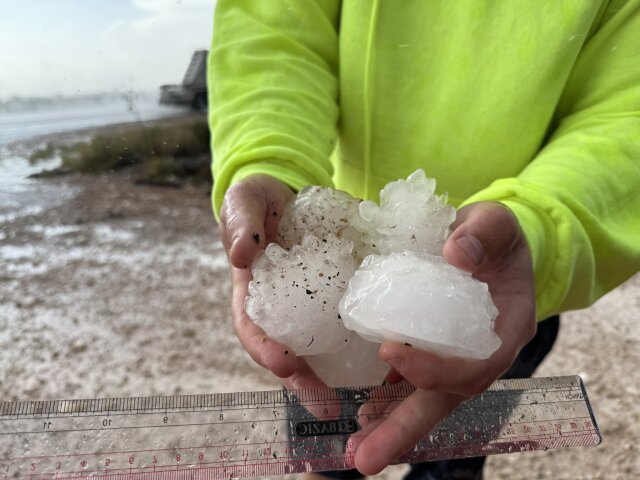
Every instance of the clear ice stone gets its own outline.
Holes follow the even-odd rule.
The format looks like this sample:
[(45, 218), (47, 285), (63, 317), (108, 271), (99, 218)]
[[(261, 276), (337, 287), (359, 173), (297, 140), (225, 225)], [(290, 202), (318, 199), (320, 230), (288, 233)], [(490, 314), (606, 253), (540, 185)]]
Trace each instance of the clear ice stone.
[[(344, 192), (314, 186), (303, 189), (286, 208), (279, 224), (277, 239), (284, 249), (274, 244), (268, 246), (266, 252), (257, 258), (253, 266), (254, 280), (250, 283), (246, 307), (248, 315), (273, 338), (288, 345), (300, 355), (309, 355), (308, 362), (326, 382), (332, 385), (359, 385), (380, 383), (389, 368), (377, 358), (377, 346), (345, 329), (345, 325), (370, 340), (378, 342), (387, 339), (409, 342), (415, 346), (442, 354), (485, 359), (500, 346), (500, 340), (493, 331), (493, 323), (497, 314), (486, 285), (467, 274), (446, 264), (442, 257), (442, 249), (455, 216), (455, 209), (447, 203), (446, 195), (435, 196), (435, 180), (427, 178), (421, 169), (405, 179), (389, 183), (380, 191), (380, 206), (373, 202), (361, 202)], [(354, 274), (356, 264), (369, 255)], [(338, 302), (342, 318), (338, 314)]]
[(492, 300), (486, 284), (475, 279), (470, 275), (446, 263), (442, 257), (410, 252), (368, 256), (353, 276), (339, 307), (345, 326), (371, 341), (392, 340), (409, 343), (416, 347), (444, 355), (481, 359), (488, 358), (501, 344), (501, 340), (492, 329), (498, 312)]
[(355, 269), (351, 242), (341, 241), (329, 233), (323, 240), (311, 235), (305, 235), (301, 245), (294, 245), (289, 252), (276, 244), (269, 244), (264, 253), (257, 257), (252, 267), (253, 279), (249, 285), (249, 294), (245, 306), (246, 312), (255, 323), (261, 326), (270, 337), (289, 346), (299, 355), (310, 355), (324, 353), (335, 353), (346, 347), (350, 340), (352, 333), (344, 327), (337, 310), (338, 304)]
[(379, 359), (378, 352), (380, 344), (368, 341), (353, 333), (350, 344), (346, 348), (335, 354), (324, 354), (304, 357), (306, 361), (314, 371), (327, 385), (335, 387), (346, 386), (360, 386), (381, 385), (390, 369), (389, 365)]
[(342, 239), (357, 243), (361, 234), (351, 225), (350, 220), (358, 214), (358, 206), (360, 201), (345, 192), (317, 186), (309, 186), (301, 190), (287, 206), (284, 211), (278, 227), (278, 243), (287, 250), (294, 245), (300, 245), (305, 235), (310, 234), (320, 238), (325, 238), (330, 234)]
[(359, 207), (359, 215), (353, 218), (354, 227), (362, 232), (362, 246), (356, 245), (356, 254), (360, 259), (369, 254), (385, 254), (393, 252), (412, 251), (428, 253), (434, 255), (442, 255), (442, 249), (449, 232), (449, 226), (455, 218), (455, 208), (447, 204), (447, 194), (440, 196), (435, 195), (436, 180), (427, 178), (423, 170), (417, 170), (405, 180), (401, 179), (387, 184), (380, 192), (380, 205), (370, 201), (362, 202)]

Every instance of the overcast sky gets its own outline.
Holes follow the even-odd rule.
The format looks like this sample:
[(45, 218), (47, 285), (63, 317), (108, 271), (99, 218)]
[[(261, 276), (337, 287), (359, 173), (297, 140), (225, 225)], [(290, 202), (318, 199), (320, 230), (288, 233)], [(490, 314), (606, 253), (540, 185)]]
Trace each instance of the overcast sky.
[(215, 0), (2, 0), (0, 19), (0, 100), (15, 96), (46, 96), (58, 94), (66, 95), (116, 91), (156, 91), (162, 83), (180, 83), (194, 49), (209, 49)]

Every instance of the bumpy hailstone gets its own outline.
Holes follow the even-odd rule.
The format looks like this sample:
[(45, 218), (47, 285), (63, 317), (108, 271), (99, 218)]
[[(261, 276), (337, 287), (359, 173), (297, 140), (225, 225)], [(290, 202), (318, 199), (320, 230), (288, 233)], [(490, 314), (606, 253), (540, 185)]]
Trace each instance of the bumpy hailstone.
[(367, 201), (359, 205), (359, 217), (354, 217), (354, 226), (363, 233), (362, 238), (365, 246), (362, 250), (356, 244), (356, 252), (360, 258), (373, 253), (387, 254), (393, 252), (411, 251), (428, 253), (434, 255), (441, 255), (444, 244), (449, 232), (449, 226), (455, 218), (455, 208), (447, 204), (447, 194), (440, 196), (435, 195), (436, 180), (427, 178), (423, 170), (417, 170), (406, 179), (388, 183), (380, 192), (380, 205)]
[(348, 347), (335, 354), (324, 354), (304, 357), (306, 361), (322, 381), (332, 387), (349, 386), (361, 386), (380, 385), (390, 369), (389, 365), (379, 359), (378, 352), (380, 344), (368, 341), (354, 333)]
[(344, 326), (337, 309), (338, 304), (355, 269), (351, 243), (339, 240), (331, 234), (322, 239), (307, 234), (300, 245), (294, 245), (289, 252), (275, 244), (268, 245), (264, 253), (255, 260), (252, 268), (253, 278), (249, 285), (249, 296), (246, 301), (245, 309), (250, 318), (264, 329), (270, 337), (291, 347), (299, 355), (310, 355), (322, 353), (335, 353), (346, 347), (352, 335)]
[(319, 238), (326, 238), (330, 233), (338, 238), (355, 242), (360, 237), (360, 233), (350, 224), (350, 220), (358, 214), (358, 206), (360, 201), (345, 192), (318, 186), (312, 186), (303, 188), (287, 206), (279, 223), (278, 232), (278, 243), (285, 248), (288, 249), (295, 245), (301, 244), (305, 234), (311, 234)]
[(498, 312), (492, 301), (486, 284), (475, 279), (470, 275), (446, 263), (441, 257), (408, 252), (385, 255), (372, 255), (366, 258), (351, 280), (339, 307), (345, 326), (372, 341), (392, 340), (409, 343), (416, 347), (445, 355), (482, 359), (488, 358), (501, 344), (501, 339), (493, 332), (493, 324)]

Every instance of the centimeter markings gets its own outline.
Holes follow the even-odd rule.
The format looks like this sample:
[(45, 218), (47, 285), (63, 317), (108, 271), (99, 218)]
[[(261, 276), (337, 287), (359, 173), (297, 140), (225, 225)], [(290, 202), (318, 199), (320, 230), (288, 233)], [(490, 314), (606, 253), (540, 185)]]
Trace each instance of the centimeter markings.
[[(290, 393), (284, 390), (226, 393), (164, 396), (87, 399), (10, 402), (0, 402), (0, 417), (11, 416), (21, 417), (26, 416), (78, 413), (85, 414), (111, 412), (144, 412), (192, 409), (259, 406), (263, 405), (284, 404), (288, 402)], [(556, 377), (498, 380), (488, 388), (486, 392), (512, 392), (517, 390), (542, 391), (549, 388), (554, 390), (573, 389), (582, 384), (577, 377)], [(404, 399), (414, 391), (416, 387), (406, 384), (395, 384), (382, 387), (356, 387), (357, 390), (374, 388), (384, 393), (373, 398), (385, 401)], [(301, 404), (325, 403), (335, 399), (335, 388), (297, 390), (295, 394)], [(353, 390), (352, 386), (343, 390)]]
[[(415, 390), (406, 383), (386, 386), (313, 389), (290, 392), (286, 390), (213, 394), (76, 400), (9, 402), (0, 403), (0, 480), (24, 478), (61, 480), (91, 477), (115, 480), (209, 480), (345, 469), (354, 466), (349, 446), (359, 432), (343, 428), (356, 425), (363, 415), (359, 409), (363, 403), (386, 405), (396, 405)], [(460, 406), (399, 462), (411, 462), (583, 445), (599, 444), (601, 437), (581, 379), (574, 376), (496, 381), (486, 392)], [(340, 414), (337, 420), (333, 412), (336, 406)]]
[[(162, 396), (63, 400), (41, 401), (0, 402), (0, 417), (9, 416), (27, 416), (78, 413), (88, 414), (110, 412), (142, 412), (201, 409), (205, 408), (212, 409), (232, 407), (249, 407), (286, 404), (289, 400), (291, 393), (284, 390), (268, 391)], [(294, 391), (298, 401), (303, 404), (324, 403), (335, 400), (335, 389), (323, 388)], [(404, 399), (414, 391), (415, 387), (404, 384), (384, 386), (384, 400)], [(383, 387), (363, 387), (358, 390), (375, 388), (379, 389)]]

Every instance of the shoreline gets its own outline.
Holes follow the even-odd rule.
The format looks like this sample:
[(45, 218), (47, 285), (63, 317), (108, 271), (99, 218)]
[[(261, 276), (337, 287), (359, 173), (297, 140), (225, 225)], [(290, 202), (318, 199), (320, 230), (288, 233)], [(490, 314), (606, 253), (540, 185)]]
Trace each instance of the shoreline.
[(187, 181), (211, 183), (209, 135), (205, 116), (194, 112), (184, 115), (131, 122), (124, 122), (98, 127), (90, 127), (59, 133), (49, 133), (14, 142), (2, 148), (2, 160), (11, 162), (11, 157), (16, 158), (13, 175), (20, 173), (16, 165), (22, 164), (25, 176), (32, 179), (66, 176), (76, 172), (95, 173), (126, 170), (137, 173), (136, 183), (177, 188)]
[(57, 147), (73, 142), (82, 141), (100, 134), (108, 134), (127, 130), (139, 126), (158, 126), (184, 123), (198, 120), (207, 117), (202, 114), (194, 112), (186, 112), (183, 114), (159, 118), (116, 123), (82, 128), (59, 132), (54, 132), (37, 135), (29, 138), (12, 141), (0, 146), (5, 147), (11, 153), (23, 155), (25, 150), (32, 150), (43, 144), (50, 142)]

